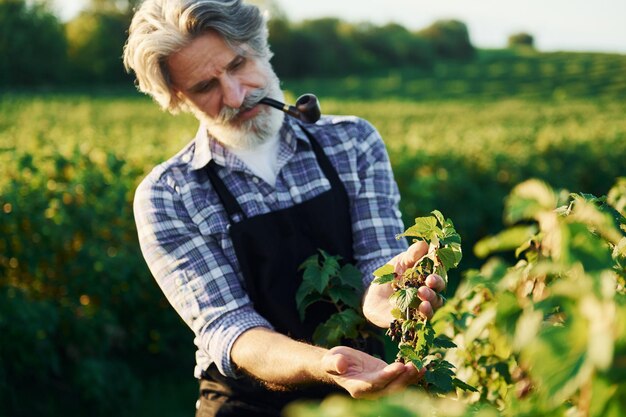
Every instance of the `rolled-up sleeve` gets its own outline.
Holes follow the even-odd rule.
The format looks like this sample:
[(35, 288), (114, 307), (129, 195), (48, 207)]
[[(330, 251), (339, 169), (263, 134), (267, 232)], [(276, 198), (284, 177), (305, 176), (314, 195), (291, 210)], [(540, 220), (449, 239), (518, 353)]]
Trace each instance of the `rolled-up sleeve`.
[(357, 261), (357, 266), (363, 275), (363, 280), (366, 287), (370, 284), (373, 278), (373, 271), (387, 262), (393, 257), (407, 248), (407, 243), (405, 239), (396, 239), (397, 235), (402, 232), (404, 228), (399, 207), (400, 195), (398, 187), (395, 181), (386, 148), (381, 137), (375, 128), (368, 121), (360, 120), (357, 126), (356, 144), (357, 158), (356, 164), (359, 183), (358, 189), (353, 203), (352, 212), (355, 257)]
[(230, 358), (230, 351), (236, 339), (248, 329), (258, 326), (272, 328), (271, 324), (255, 311), (234, 270), (214, 236), (202, 234), (191, 219), (173, 181), (162, 177), (154, 178), (150, 176), (141, 183), (136, 192), (134, 202), (134, 213), (142, 252), (151, 272), (170, 303), (195, 334), (195, 343), (202, 355), (207, 357), (209, 363), (213, 361), (224, 376), (238, 377)]

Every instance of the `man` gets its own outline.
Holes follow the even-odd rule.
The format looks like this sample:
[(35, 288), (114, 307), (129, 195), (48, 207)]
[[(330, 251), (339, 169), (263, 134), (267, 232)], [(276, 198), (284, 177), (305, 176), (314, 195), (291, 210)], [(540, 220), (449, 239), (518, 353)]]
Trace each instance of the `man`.
[[(302, 323), (295, 310), (295, 292), (302, 278), (297, 266), (320, 248), (355, 264), (368, 287), (374, 270), (389, 260), (399, 274), (412, 265), (427, 251), (423, 243), (409, 247), (394, 237), (403, 230), (397, 205), (399, 197), (383, 142), (373, 126), (354, 117), (325, 117), (315, 124), (302, 123), (258, 102), (264, 97), (283, 100), (278, 80), (271, 67), (265, 21), (257, 8), (237, 0), (146, 0), (134, 15), (124, 53), (125, 66), (135, 72), (140, 90), (149, 94), (169, 112), (191, 111), (201, 123), (195, 139), (173, 158), (155, 168), (137, 189), (134, 209), (142, 251), (155, 278), (172, 305), (194, 332), (197, 348), (195, 376), (202, 380), (198, 415), (278, 415), (285, 404), (295, 398), (320, 397), (338, 388), (355, 397), (381, 395), (403, 388), (420, 377), (412, 365), (390, 364), (363, 352), (342, 345), (329, 350), (308, 344), (315, 326), (325, 320), (324, 312), (315, 312)], [(392, 287), (375, 285), (369, 287), (362, 306), (367, 319), (382, 328), (392, 321), (388, 299)], [(429, 316), (441, 303), (442, 278), (433, 275), (419, 291), (422, 311)]]

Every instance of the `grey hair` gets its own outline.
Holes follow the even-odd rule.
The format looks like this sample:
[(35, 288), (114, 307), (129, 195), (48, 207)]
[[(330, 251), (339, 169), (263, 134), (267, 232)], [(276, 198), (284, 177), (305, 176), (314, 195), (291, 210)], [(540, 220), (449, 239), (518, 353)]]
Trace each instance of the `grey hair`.
[(136, 11), (130, 25), (128, 39), (124, 48), (124, 64), (127, 71), (135, 73), (139, 90), (151, 96), (162, 108), (174, 114), (186, 108), (185, 104), (173, 91), (167, 65), (167, 61), (170, 56), (186, 46), (193, 40), (209, 31), (217, 32), (233, 50), (242, 51), (242, 46), (246, 44), (252, 54), (269, 62), (272, 55), (267, 42), (267, 22), (260, 10), (254, 5), (244, 4), (242, 0), (145, 0)]

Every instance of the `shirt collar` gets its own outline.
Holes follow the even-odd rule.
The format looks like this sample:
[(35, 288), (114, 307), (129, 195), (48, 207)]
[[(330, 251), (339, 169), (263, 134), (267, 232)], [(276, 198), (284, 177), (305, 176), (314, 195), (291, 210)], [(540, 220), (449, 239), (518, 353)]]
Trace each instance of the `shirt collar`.
[(194, 140), (194, 144), (195, 144), (193, 157), (190, 164), (192, 170), (198, 170), (204, 168), (209, 162), (212, 158), (212, 153), (209, 144), (209, 139), (208, 132), (205, 126), (201, 123), (199, 127)]
[[(201, 123), (194, 139), (195, 149), (190, 165), (192, 170), (198, 170), (204, 168), (212, 159), (219, 165), (235, 168), (241, 163), (237, 157), (222, 144), (209, 134), (205, 125)], [(309, 139), (298, 122), (290, 117), (286, 116), (279, 134), (281, 142), (281, 148), (285, 145), (293, 152), (295, 152), (298, 142), (302, 142), (309, 146), (311, 145)]]

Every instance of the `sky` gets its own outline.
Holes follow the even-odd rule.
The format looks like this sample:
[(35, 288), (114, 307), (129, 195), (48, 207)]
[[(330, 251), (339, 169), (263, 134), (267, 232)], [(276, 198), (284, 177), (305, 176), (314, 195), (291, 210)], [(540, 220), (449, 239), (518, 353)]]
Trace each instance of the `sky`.
[[(509, 34), (526, 32), (534, 36), (536, 48), (543, 51), (554, 51), (559, 50), (613, 52), (626, 53), (626, 0), (395, 0), (277, 0), (278, 5), (286, 12), (289, 19), (295, 22), (307, 19), (332, 16), (351, 22), (371, 22), (377, 24), (398, 23), (412, 30), (421, 29), (439, 19), (457, 19), (463, 21), (468, 27), (472, 43), (479, 48), (505, 48)], [(68, 19), (78, 11), (85, 0), (52, 0), (62, 19)]]

